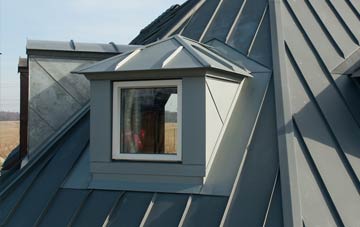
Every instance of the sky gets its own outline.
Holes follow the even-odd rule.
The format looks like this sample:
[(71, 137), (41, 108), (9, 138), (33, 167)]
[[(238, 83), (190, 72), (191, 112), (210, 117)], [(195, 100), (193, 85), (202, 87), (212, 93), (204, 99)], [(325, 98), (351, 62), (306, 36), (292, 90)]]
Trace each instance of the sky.
[(127, 44), (147, 25), (173, 4), (180, 4), (186, 1), (184, 0), (71, 0), (0, 0), (0, 107), (0, 111), (19, 111), (19, 75), (17, 72), (17, 66), (19, 57), (26, 57), (26, 41), (30, 39), (35, 40), (47, 40), (62, 41), (89, 42), (108, 43), (112, 41), (118, 44)]

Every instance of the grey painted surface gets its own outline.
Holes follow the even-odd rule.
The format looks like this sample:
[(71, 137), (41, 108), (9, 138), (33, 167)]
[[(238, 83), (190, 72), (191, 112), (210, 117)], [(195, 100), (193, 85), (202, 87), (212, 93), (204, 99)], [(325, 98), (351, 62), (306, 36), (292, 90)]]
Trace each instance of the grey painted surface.
[[(269, 199), (260, 199), (250, 208), (253, 212), (246, 221), (253, 222), (267, 203), (268, 208), (265, 214), (264, 226), (284, 226), (283, 219), (288, 216), (288, 207), (282, 205), (289, 197), (282, 197), (288, 188), (284, 187), (282, 174), (297, 174), (300, 182), (299, 191), (303, 226), (312, 226), (318, 223), (341, 226), (357, 226), (358, 215), (352, 212), (358, 210), (357, 203), (359, 188), (359, 178), (356, 172), (360, 165), (355, 161), (358, 156), (357, 138), (352, 137), (358, 133), (359, 115), (354, 100), (359, 99), (358, 81), (346, 76), (329, 74), (337, 65), (346, 62), (342, 55), (355, 51), (359, 44), (359, 4), (357, 0), (337, 1), (286, 1), (274, 0), (273, 2), (283, 5), (282, 9), (285, 41), (281, 41), (269, 51), (270, 32), (274, 32), (268, 19), (272, 12), (271, 6), (266, 12), (267, 1), (259, 1), (256, 8), (257, 1), (244, 1), (253, 7), (244, 5), (235, 24), (249, 25), (249, 30), (253, 37), (247, 36), (245, 28), (233, 28), (237, 30), (244, 29), (245, 32), (236, 36), (236, 43), (248, 44), (237, 49), (243, 52), (239, 56), (249, 56), (264, 65), (271, 67), (270, 62), (274, 64), (286, 63), (286, 79), (291, 82), (286, 87), (290, 95), (290, 119), (295, 125), (294, 145), (297, 164), (297, 170), (289, 172), (281, 167), (269, 204)], [(194, 195), (188, 200), (181, 219), (181, 226), (210, 225), (218, 226), (224, 215), (231, 214), (228, 200), (238, 203), (239, 207), (247, 205), (244, 198), (253, 196), (249, 186), (240, 183), (238, 188), (234, 185), (251, 179), (253, 166), (250, 155), (260, 151), (254, 147), (234, 169), (235, 175), (241, 170), (239, 180), (232, 178), (230, 189), (237, 188), (238, 196), (222, 197), (218, 201), (212, 196)], [(149, 205), (154, 193), (148, 193), (147, 198), (143, 200), (143, 193), (135, 194), (132, 200), (122, 205), (120, 209), (110, 209), (109, 215), (116, 214), (116, 225), (131, 226), (138, 226), (147, 214), (146, 218), (153, 217)], [(204, 29), (213, 30), (208, 20), (221, 17), (213, 15), (214, 9), (224, 2), (207, 0), (191, 17), (189, 23), (182, 25), (184, 29), (179, 31), (191, 38), (198, 39), (204, 33)], [(180, 20), (172, 22), (171, 15), (167, 14), (158, 21), (153, 23), (146, 32), (141, 34), (144, 42), (151, 42), (163, 37), (172, 26)], [(13, 207), (21, 207), (32, 201), (23, 198), (31, 197), (34, 202), (37, 195), (23, 188), (31, 188), (32, 184), (23, 184), (18, 181), (15, 185), (21, 189), (22, 198), (14, 194), (17, 190), (7, 192), (6, 200), (11, 202), (1, 202), (0, 207), (4, 204), (14, 211)], [(252, 141), (257, 141), (258, 136), (264, 134), (269, 130), (256, 125)], [(285, 48), (285, 54), (279, 59), (272, 61), (272, 52), (276, 52), (280, 48)], [(31, 203), (34, 208), (44, 210), (53, 200), (47, 197), (48, 203)], [(257, 186), (265, 174), (265, 170), (258, 173)], [(29, 174), (22, 179), (31, 181), (38, 178)], [(224, 20), (224, 27), (227, 27), (235, 21)], [(281, 95), (277, 95), (279, 90), (275, 90), (275, 105)], [(268, 182), (263, 180), (264, 191), (268, 191)], [(272, 175), (273, 165), (267, 163), (267, 168)], [(121, 200), (116, 197), (113, 204), (122, 204)], [(53, 160), (43, 160), (42, 164), (50, 164)], [(54, 177), (59, 172), (45, 172)], [(227, 165), (218, 165), (220, 170), (226, 169)], [(242, 213), (236, 207), (233, 214)], [(10, 212), (8, 219), (14, 219), (14, 215)], [(274, 77), (274, 88), (279, 83)], [(29, 215), (37, 215), (39, 212), (30, 212)], [(227, 33), (227, 31), (219, 29), (219, 33)], [(259, 21), (256, 23), (246, 23), (246, 21)], [(279, 161), (284, 157), (279, 152)], [(258, 123), (265, 120), (260, 116)], [(11, 223), (22, 221), (18, 218)], [(46, 211), (41, 215), (46, 218)], [(264, 101), (263, 109), (268, 103)], [(168, 26), (157, 26), (164, 23)], [(234, 61), (242, 58), (234, 57)], [(53, 148), (48, 152), (55, 152)], [(244, 217), (239, 214), (239, 219)], [(174, 211), (177, 215), (179, 210)], [(353, 136), (348, 134), (354, 132)]]
[(96, 43), (73, 42), (69, 41), (70, 42), (64, 41), (54, 41), (34, 40), (28, 40), (27, 42), (26, 49), (31, 50), (44, 50), (48, 51), (49, 50), (58, 51), (81, 52), (103, 53), (101, 52), (110, 53), (119, 53), (126, 52), (132, 50), (138, 46), (134, 45), (123, 45)]
[[(99, 187), (102, 181), (100, 177), (106, 174), (116, 174), (115, 178), (123, 183), (115, 183), (111, 188), (121, 189), (125, 182), (129, 182), (129, 178), (133, 177), (139, 183), (145, 179), (143, 175), (148, 175), (151, 179), (156, 180), (157, 175), (159, 179), (159, 183), (164, 183), (165, 176), (178, 176), (179, 182), (184, 182), (185, 179), (189, 179), (189, 183), (194, 184), (194, 181), (202, 183), (199, 178), (205, 176), (205, 79), (200, 77), (198, 78), (184, 78), (182, 83), (183, 93), (182, 101), (183, 105), (182, 126), (182, 163), (177, 163), (165, 162), (161, 163), (143, 162), (112, 161), (112, 122), (112, 82), (109, 80), (97, 80), (91, 81), (91, 127), (90, 152), (91, 164), (90, 168), (91, 172), (97, 174), (93, 180), (92, 187)], [(102, 188), (106, 188), (111, 181), (105, 180), (107, 186), (103, 185)], [(190, 178), (183, 178), (188, 175)]]
[[(155, 162), (132, 162), (122, 161), (102, 162), (96, 162), (92, 161), (90, 170), (94, 173), (113, 174), (118, 173), (116, 174), (132, 175), (150, 175), (154, 176), (158, 175), (163, 176), (204, 176), (205, 172), (204, 164), (193, 164), (189, 165), (180, 163)], [(204, 149), (201, 150), (204, 152)]]
[(244, 84), (240, 92), (240, 96), (236, 103), (232, 114), (229, 120), (228, 126), (224, 132), (224, 135), (213, 161), (211, 168), (207, 169), (206, 179), (203, 187), (201, 193), (210, 194), (229, 195), (238, 170), (243, 158), (243, 155), (253, 132), (256, 121), (268, 87), (269, 85), (270, 75), (268, 74), (255, 73), (253, 78), (244, 81)]
[(213, 154), (215, 147), (215, 146), (220, 135), (222, 129), (224, 125), (223, 126), (223, 121), (220, 116), (219, 112), (210, 92), (208, 85), (206, 88), (206, 117), (205, 115), (206, 123), (206, 165), (208, 165), (209, 161)]
[(243, 76), (250, 76), (249, 73), (242, 68), (222, 56), (217, 52), (207, 46), (195, 41), (179, 35), (176, 35), (156, 42), (137, 49), (130, 53), (124, 53), (109, 60), (109, 59), (96, 63), (93, 65), (78, 69), (76, 72), (87, 75), (102, 72), (113, 72), (146, 71), (164, 69), (184, 69), (207, 68), (215, 69), (221, 71), (239, 74)]
[[(111, 122), (112, 116), (112, 85), (111, 81), (105, 80), (100, 80), (98, 81), (91, 81), (91, 92), (90, 111), (91, 115), (90, 134), (90, 159), (93, 163), (93, 161), (103, 162), (107, 162), (111, 161), (111, 147), (112, 126)], [(100, 121), (95, 119), (103, 119)]]
[(221, 219), (222, 215), (226, 205), (227, 199), (226, 197), (206, 196), (201, 196), (193, 195), (191, 203), (188, 209), (182, 226), (219, 226)]
[[(240, 150), (244, 149), (253, 130), (251, 126), (257, 117), (259, 105), (262, 103), (265, 92), (269, 82), (269, 75), (258, 74), (258, 79), (249, 81), (250, 86), (239, 93), (240, 85), (236, 83), (209, 79), (210, 86), (206, 85), (205, 77), (191, 78), (183, 78), (182, 140), (182, 163), (163, 163), (116, 161), (111, 161), (111, 111), (103, 111), (112, 109), (111, 94), (111, 81), (104, 81), (95, 80), (91, 82), (92, 91), (91, 107), (92, 115), (90, 148), (91, 152), (91, 165), (90, 170), (93, 176), (90, 186), (92, 188), (126, 190), (150, 190), (170, 192), (186, 192), (199, 193), (199, 186), (203, 183), (202, 176), (207, 179), (201, 191), (204, 194), (228, 195), (236, 174), (230, 171), (235, 170), (240, 163), (241, 158), (235, 158), (236, 154), (241, 154), (238, 150), (240, 145)], [(239, 117), (231, 117), (230, 106), (235, 104), (240, 93), (243, 97), (237, 104), (236, 115), (248, 115), (249, 119), (234, 120)], [(224, 177), (218, 168), (226, 162), (230, 164), (229, 173)], [(243, 133), (244, 129), (249, 137), (244, 136), (238, 143), (233, 143), (234, 135)], [(251, 96), (256, 96), (257, 100), (252, 107), (248, 109), (249, 101), (243, 102)], [(243, 130), (241, 132), (229, 131), (223, 126), (223, 122), (231, 128)], [(223, 101), (220, 97), (222, 88), (228, 91), (222, 94), (230, 101)], [(217, 118), (219, 124), (216, 132), (214, 122)], [(174, 185), (163, 186), (167, 181), (171, 181)], [(215, 162), (214, 170), (210, 170), (213, 162)], [(210, 177), (205, 176), (205, 167)], [(222, 142), (224, 131), (226, 142)], [(215, 155), (221, 151), (220, 158)], [(256, 86), (257, 92), (252, 91)], [(149, 184), (150, 178), (153, 184)], [(224, 119), (221, 119), (221, 113)], [(216, 143), (220, 145), (215, 147)]]
[(247, 70), (251, 72), (271, 72), (271, 70), (263, 65), (255, 61), (244, 54), (238, 51), (234, 48), (219, 40), (215, 39), (208, 41), (207, 44), (209, 45), (213, 47), (213, 48), (224, 56), (230, 59), (237, 64), (243, 67)]
[[(262, 20), (261, 20), (266, 10), (268, 4), (268, 0), (258, 0), (256, 1), (244, 1), (245, 6), (244, 4), (241, 14), (236, 22), (235, 26), (229, 37), (228, 43), (233, 46), (241, 52), (243, 53), (247, 53), (251, 45), (253, 39), (256, 37), (257, 29)], [(237, 38), (240, 36), (242, 38)]]
[(260, 113), (259, 119), (256, 124), (256, 128), (250, 144), (244, 157), (244, 163), (240, 166), (231, 196), (231, 199), (227, 205), (228, 209), (223, 218), (223, 222), (224, 226), (235, 226), (240, 223), (245, 226), (262, 226), (267, 214), (267, 210), (271, 202), (271, 198), (279, 171), (276, 131), (274, 97), (274, 90), (271, 83), (269, 88)]
[(90, 155), (89, 146), (87, 146), (81, 155), (79, 159), (72, 169), (71, 168), (71, 172), (68, 175), (62, 186), (63, 188), (80, 189), (87, 189), (91, 179), (90, 166)]
[(144, 226), (177, 226), (179, 223), (186, 205), (188, 199), (188, 195), (184, 195), (162, 194), (160, 193), (155, 196), (155, 200), (153, 205), (145, 221)]
[(235, 98), (236, 92), (238, 91), (240, 83), (236, 83), (228, 81), (219, 80), (208, 78), (206, 81), (212, 97), (215, 103), (219, 113), (222, 121), (224, 122), (226, 118), (227, 118), (232, 104)]
[(278, 177), (276, 183), (271, 199), (268, 210), (267, 211), (263, 226), (268, 227), (280, 226), (284, 226), (283, 219), (283, 218), (282, 198), (280, 177)]
[[(353, 211), (359, 209), (359, 148), (357, 136), (360, 130), (354, 108), (348, 108), (349, 99), (359, 95), (352, 92), (351, 98), (349, 95), (343, 96), (344, 92), (334, 80), (334, 76), (330, 74), (330, 70), (342, 62), (341, 53), (350, 52), (345, 48), (353, 47), (354, 52), (358, 47), (358, 43), (353, 37), (359, 31), (349, 24), (348, 18), (354, 18), (354, 14), (350, 10), (349, 5), (338, 1), (327, 1), (326, 4), (311, 11), (311, 5), (305, 5), (301, 2), (287, 2), (283, 11), (284, 21), (285, 47), (287, 51), (285, 58), (290, 79), (292, 108), (295, 123), (299, 132), (299, 140), (302, 145), (301, 149), (306, 154), (308, 166), (312, 170), (311, 174), (320, 188), (317, 192), (319, 202), (316, 217), (308, 213), (307, 206), (311, 206), (307, 198), (314, 195), (309, 193), (316, 193), (310, 186), (314, 184), (302, 185), (301, 199), (305, 225), (311, 226), (312, 223), (326, 223), (349, 226), (359, 226), (359, 219)], [(341, 26), (347, 31), (343, 34), (349, 37), (340, 40), (335, 32), (323, 28), (321, 22), (315, 16), (329, 11), (329, 6), (331, 13), (335, 15), (333, 20), (334, 26)], [(324, 219), (318, 219), (321, 211), (324, 215)], [(359, 24), (357, 19), (351, 22)], [(341, 52), (336, 48), (336, 44), (340, 48)], [(299, 161), (304, 162), (300, 155)], [(349, 38), (353, 41), (349, 43), (342, 42), (349, 42)], [(304, 173), (298, 174), (303, 177)], [(345, 15), (345, 11), (350, 15)]]
[(43, 215), (43, 218), (38, 221), (39, 226), (66, 226), (70, 221), (73, 216), (76, 212), (78, 208), (84, 201), (88, 195), (89, 191), (85, 190), (64, 189), (60, 189), (57, 193), (55, 199), (51, 203), (46, 211), (46, 215)]
[(285, 58), (284, 36), (283, 23), (283, 17), (282, 12), (284, 7), (281, 1), (270, 1), (269, 5), (271, 25), (271, 40), (272, 46), (274, 82), (275, 99), (277, 134), (277, 138), (279, 157), (279, 163), (283, 213), (283, 222), (285, 227), (300, 227), (302, 224), (301, 205), (299, 195), (299, 189), (297, 176), (296, 159), (294, 149), (294, 141), (291, 106), (289, 88), (289, 84), (287, 74), (286, 64), (283, 59)]
[(206, 109), (205, 98), (205, 78), (183, 78), (183, 86), (182, 115), (183, 119), (182, 132), (182, 149), (184, 153), (189, 152), (190, 155), (183, 155), (183, 164), (201, 164), (205, 166), (205, 162), (206, 158), (205, 155), (206, 141), (205, 132), (206, 126), (205, 113)]
[[(54, 148), (58, 151), (47, 165), (44, 166), (36, 177), (32, 181), (31, 185), (24, 193), (27, 195), (20, 197), (20, 201), (15, 205), (16, 209), (12, 210), (11, 215), (5, 220), (4, 224), (7, 226), (16, 226), (33, 225), (41, 215), (44, 209), (48, 206), (49, 202), (56, 194), (57, 190), (63, 181), (69, 170), (76, 161), (79, 155), (83, 150), (88, 142), (89, 120), (88, 116), (81, 120), (79, 124), (74, 127), (74, 131), (67, 136), (72, 138), (68, 140), (64, 139), (63, 143)], [(63, 168), (59, 168), (60, 165)]]
[(122, 197), (118, 200), (116, 205), (108, 218), (106, 226), (115, 226), (134, 227), (139, 226), (149, 204), (154, 194), (150, 193), (129, 192), (125, 192)]
[(115, 191), (92, 191), (86, 200), (81, 206), (77, 213), (75, 213), (71, 222), (70, 222), (72, 226), (90, 226), (88, 227), (95, 226), (93, 227), (101, 226), (105, 221), (112, 207), (115, 205), (116, 199), (121, 192)]

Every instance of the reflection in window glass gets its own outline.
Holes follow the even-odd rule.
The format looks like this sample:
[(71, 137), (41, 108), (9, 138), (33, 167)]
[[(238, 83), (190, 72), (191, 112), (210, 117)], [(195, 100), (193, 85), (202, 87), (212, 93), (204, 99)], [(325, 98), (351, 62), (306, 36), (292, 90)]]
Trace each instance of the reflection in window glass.
[(177, 133), (178, 129), (177, 122), (177, 111), (178, 106), (177, 101), (177, 87), (162, 87), (160, 88), (121, 88), (121, 153), (162, 154), (176, 154), (177, 140)]

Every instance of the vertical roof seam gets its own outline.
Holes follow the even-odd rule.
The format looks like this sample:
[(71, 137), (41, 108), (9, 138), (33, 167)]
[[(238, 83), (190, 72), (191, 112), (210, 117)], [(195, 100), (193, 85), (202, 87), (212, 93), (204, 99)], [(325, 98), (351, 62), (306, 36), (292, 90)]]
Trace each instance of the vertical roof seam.
[(264, 19), (268, 9), (269, 5), (270, 4), (267, 4), (264, 10), (261, 18), (257, 27), (254, 35), (251, 42), (246, 55), (249, 56), (252, 49), (254, 43), (257, 37), (259, 31)]
[(303, 87), (306, 94), (309, 98), (311, 102), (315, 105), (316, 109), (324, 123), (328, 132), (336, 147), (335, 148), (337, 152), (339, 157), (348, 173), (358, 192), (360, 193), (360, 186), (357, 184), (358, 180), (357, 176), (349, 161), (344, 152), (333, 131), (330, 126), (330, 124), (324, 114), (317, 100), (306, 81), (300, 68), (292, 54), (291, 51), (287, 45), (285, 45), (286, 48), (286, 52), (289, 57), (289, 59), (294, 68), (295, 71), (300, 82)]
[(241, 161), (233, 184), (231, 190), (226, 207), (225, 208), (220, 224), (220, 226), (225, 226), (227, 221), (229, 211), (233, 204), (233, 199), (236, 192), (238, 188), (238, 183), (242, 174), (243, 169), (246, 161), (250, 145), (252, 141), (254, 133), (256, 129), (257, 124), (260, 117), (265, 99), (268, 93), (268, 91), (269, 87), (271, 83), (270, 80), (265, 89), (258, 112), (257, 113), (255, 121), (252, 127), (250, 135), (246, 145), (244, 153)]
[(266, 211), (264, 216), (263, 223), (262, 227), (265, 227), (266, 225), (266, 224), (270, 210), (273, 199), (273, 197), (275, 192), (276, 184), (279, 182), (277, 182), (280, 175), (280, 171), (279, 166), (278, 166), (275, 177), (272, 189), (269, 200)]
[(93, 192), (93, 190), (89, 190), (86, 196), (84, 197), (79, 206), (75, 211), (71, 217), (68, 224), (67, 225), (68, 227), (72, 227), (74, 224), (76, 220), (76, 219), (79, 215), (86, 202), (89, 198)]
[(329, 8), (331, 9), (338, 20), (346, 31), (347, 33), (354, 42), (355, 43), (358, 45), (360, 45), (359, 41), (352, 31), (351, 30), (345, 21), (340, 14), (336, 9), (334, 5), (328, 0), (325, 0), (326, 4), (328, 4)]
[[(44, 161), (45, 163), (36, 174), (36, 175), (32, 181), (22, 194), (21, 193), (20, 197), (15, 204), (11, 209), (10, 211), (4, 220), (3, 223), (0, 223), (1, 226), (5, 226), (7, 222), (8, 222), (10, 218), (14, 213), (17, 207), (18, 207), (25, 197), (25, 196), (28, 192), (36, 180), (39, 175), (40, 175), (42, 170), (48, 165), (49, 161), (53, 156), (54, 155), (49, 155)], [(0, 198), (6, 194), (3, 193), (7, 193), (7, 190), (6, 190), (2, 192), (5, 192), (0, 194)], [(15, 185), (10, 185), (10, 187), (14, 186)]]
[(351, 9), (357, 18), (360, 20), (360, 12), (358, 11), (350, 0), (345, 0), (345, 1)]
[[(295, 119), (293, 119), (295, 137), (297, 137), (299, 141), (299, 146), (303, 148), (305, 158), (309, 166), (311, 172), (312, 172), (315, 179), (316, 183), (320, 184), (319, 188), (324, 197), (325, 197), (326, 203), (329, 207), (330, 212), (334, 218), (335, 222), (336, 222), (342, 226), (345, 226), (341, 217), (337, 209), (325, 184), (317, 167), (305, 142), (298, 126)], [(301, 152), (303, 151), (299, 151), (297, 152)]]
[(188, 213), (192, 203), (192, 199), (193, 195), (191, 195), (193, 194), (189, 195), (187, 202), (182, 215), (181, 219), (180, 219), (178, 227), (183, 227)]
[(328, 29), (322, 20), (313, 6), (310, 2), (309, 0), (304, 0), (305, 4), (308, 8), (310, 12), (314, 17), (316, 21), (319, 25), (321, 28), (323, 32), (328, 38), (330, 42), (338, 54), (343, 58), (345, 58), (345, 54), (338, 43)]
[(131, 59), (137, 55), (137, 54), (143, 49), (139, 48), (135, 50), (123, 59), (116, 65), (115, 70), (116, 71), (118, 71), (120, 67), (121, 67), (125, 64)]
[(61, 187), (57, 188), (51, 196), (51, 197), (47, 202), (45, 206), (42, 210), (38, 217), (37, 217), (35, 221), (34, 226), (39, 226), (42, 220), (48, 212), (50, 206), (53, 202), (55, 199), (57, 194), (60, 189), (60, 188)]
[(162, 67), (160, 68), (163, 68), (169, 63), (173, 60), (173, 58), (177, 56), (177, 54), (179, 54), (183, 48), (183, 46), (181, 45), (176, 49), (162, 62)]
[[(179, 28), (180, 28), (183, 23), (187, 23), (188, 19), (190, 19), (197, 10), (204, 4), (206, 0), (200, 0), (183, 18), (171, 29), (165, 34), (163, 38), (169, 37), (172, 34)], [(184, 26), (183, 30), (186, 26)]]
[(232, 24), (229, 31), (228, 31), (225, 41), (225, 43), (229, 43), (228, 42), (233, 32), (234, 31), (238, 21), (241, 15), (245, 5), (246, 5), (247, 0), (244, 0), (234, 20), (232, 23)]
[[(321, 55), (318, 51), (308, 35), (305, 31), (299, 20), (294, 14), (292, 10), (289, 5), (285, 4), (289, 9), (289, 12), (294, 15), (291, 16), (294, 20), (294, 22), (300, 31), (302, 33), (306, 43), (312, 51), (319, 65), (325, 76), (325, 77), (331, 86), (333, 86), (342, 101), (346, 107), (349, 111), (350, 114), (355, 121), (358, 126), (360, 127), (360, 125), (356, 119), (356, 118), (352, 112), (345, 98), (339, 88), (335, 82), (335, 81), (331, 75), (331, 73)], [(289, 48), (286, 42), (285, 43), (285, 48)]]
[(153, 207), (158, 194), (157, 193), (156, 191), (153, 195), (153, 196), (149, 204), (145, 213), (139, 226), (142, 227), (144, 227), (151, 211)]
[(223, 0), (220, 0), (218, 4), (209, 21), (203, 31), (199, 39), (199, 42), (202, 42), (208, 30), (212, 24), (223, 2)]
[[(62, 137), (66, 133), (88, 113), (89, 109), (90, 109), (89, 104), (87, 104), (76, 114), (69, 119), (67, 124), (66, 122), (48, 141), (50, 142), (44, 142), (46, 143), (41, 145), (36, 148), (36, 149), (40, 150), (38, 154), (38, 155), (33, 158), (33, 161), (28, 164), (23, 168), (21, 173), (12, 181), (12, 183), (7, 186), (1, 191), (0, 192), (0, 200), (7, 194), (12, 187), (14, 187), (17, 182), (34, 167), (34, 165), (40, 161), (46, 154), (46, 151), (57, 143)], [(54, 154), (53, 152), (52, 154), (48, 156), (45, 160), (46, 161), (50, 159)], [(47, 164), (47, 163), (42, 167), (43, 169)]]
[(118, 205), (125, 193), (125, 191), (120, 191), (118, 196), (113, 203), (113, 204), (108, 214), (108, 215), (103, 224), (102, 227), (108, 227), (109, 223), (109, 220), (113, 215), (115, 211), (115, 209)]
[(298, 227), (302, 226), (302, 219), (299, 194), (299, 190), (296, 167), (296, 162), (292, 121), (291, 123), (292, 113), (290, 102), (290, 96), (287, 78), (287, 71), (286, 67), (282, 19), (283, 2), (278, 0), (269, 0), (269, 6), (271, 30), (271, 36), (273, 63), (275, 100), (276, 115), (277, 135), (281, 184), (283, 221), (285, 227)]

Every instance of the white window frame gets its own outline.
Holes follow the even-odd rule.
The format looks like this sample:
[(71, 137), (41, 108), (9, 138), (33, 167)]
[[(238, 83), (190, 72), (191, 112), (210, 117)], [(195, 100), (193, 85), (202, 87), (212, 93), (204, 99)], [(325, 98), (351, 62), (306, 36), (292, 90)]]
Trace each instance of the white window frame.
[[(149, 81), (135, 81), (117, 82), (113, 82), (113, 105), (112, 128), (112, 158), (116, 160), (127, 160), (150, 161), (169, 161), (178, 162), (182, 160), (182, 151), (181, 147), (182, 141), (182, 80), (151, 80)], [(141, 154), (125, 153), (121, 153), (121, 124), (121, 90), (127, 88), (151, 88), (172, 87), (176, 86), (177, 88), (177, 137), (176, 154)]]

